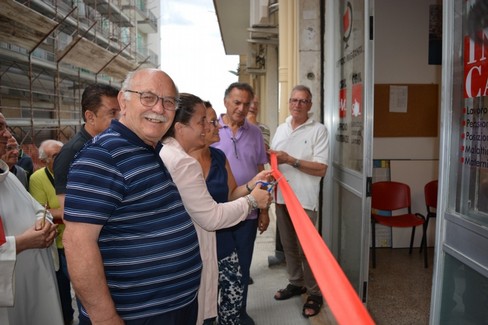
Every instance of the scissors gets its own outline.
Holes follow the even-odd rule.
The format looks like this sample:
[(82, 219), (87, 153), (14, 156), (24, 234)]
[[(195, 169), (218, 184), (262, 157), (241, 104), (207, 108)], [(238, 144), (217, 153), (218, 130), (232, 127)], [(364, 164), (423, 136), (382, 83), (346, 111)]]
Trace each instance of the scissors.
[(265, 187), (268, 192), (270, 193), (276, 185), (283, 177), (282, 175), (281, 177), (276, 180), (271, 182), (259, 181), (256, 182), (256, 185), (260, 184), (260, 186)]

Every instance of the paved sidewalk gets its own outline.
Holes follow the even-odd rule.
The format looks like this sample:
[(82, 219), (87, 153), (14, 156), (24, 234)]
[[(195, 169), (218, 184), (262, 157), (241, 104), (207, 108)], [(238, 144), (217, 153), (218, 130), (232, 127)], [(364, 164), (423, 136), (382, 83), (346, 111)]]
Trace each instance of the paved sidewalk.
[[(307, 319), (302, 316), (302, 307), (305, 302), (306, 294), (299, 297), (294, 297), (288, 300), (280, 301), (275, 300), (273, 297), (277, 290), (284, 287), (288, 284), (286, 266), (282, 265), (270, 267), (268, 265), (268, 255), (274, 255), (276, 218), (274, 213), (270, 213), (271, 222), (268, 230), (262, 234), (257, 236), (251, 268), (251, 276), (255, 283), (249, 286), (247, 313), (254, 319), (256, 325), (308, 325), (312, 324), (317, 325), (336, 324), (330, 311), (325, 304), (322, 311), (319, 315)], [(272, 205), (269, 212), (273, 211), (274, 206)]]

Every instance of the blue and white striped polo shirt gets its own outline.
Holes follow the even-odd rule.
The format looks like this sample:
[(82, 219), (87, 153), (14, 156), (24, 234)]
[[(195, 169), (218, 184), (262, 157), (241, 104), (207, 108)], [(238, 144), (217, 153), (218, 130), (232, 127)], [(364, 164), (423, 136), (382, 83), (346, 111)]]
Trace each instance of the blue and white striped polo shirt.
[(135, 134), (118, 121), (112, 121), (110, 128), (93, 139), (78, 155), (70, 168), (65, 201), (65, 219), (69, 221), (103, 225), (99, 238), (99, 244), (109, 288), (119, 314), (124, 320), (139, 319), (180, 309), (194, 300), (200, 283), (201, 261), (197, 237), (193, 224), (183, 205), (180, 195), (167, 170), (159, 156), (160, 145), (155, 149), (147, 145)]

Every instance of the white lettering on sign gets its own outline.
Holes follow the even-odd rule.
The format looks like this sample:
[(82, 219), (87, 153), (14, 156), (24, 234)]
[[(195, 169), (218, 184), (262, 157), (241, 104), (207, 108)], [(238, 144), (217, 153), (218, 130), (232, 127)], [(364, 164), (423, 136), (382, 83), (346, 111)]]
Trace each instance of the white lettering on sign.
[(487, 58), (488, 50), (488, 29), (477, 32), (479, 36), (475, 41), (468, 36), (465, 36), (464, 47), (464, 80), (465, 88), (464, 97), (467, 98), (479, 97), (488, 95), (488, 62)]

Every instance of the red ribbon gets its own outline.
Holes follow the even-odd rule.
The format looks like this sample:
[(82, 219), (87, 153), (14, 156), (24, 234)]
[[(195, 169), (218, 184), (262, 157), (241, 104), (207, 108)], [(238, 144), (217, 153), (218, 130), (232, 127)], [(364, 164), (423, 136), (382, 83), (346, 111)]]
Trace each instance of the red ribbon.
[(0, 246), (4, 244), (5, 242), (6, 244), (6, 237), (3, 225), (1, 215), (0, 217)]
[[(282, 179), (279, 184), (286, 205), (301, 245), (305, 255), (319, 287), (326, 301), (336, 320), (340, 324), (374, 324), (374, 322), (336, 260), (315, 228), (307, 214), (305, 212), (288, 182)], [(273, 177), (278, 180), (282, 175), (278, 168), (277, 159), (275, 154), (270, 155)]]

